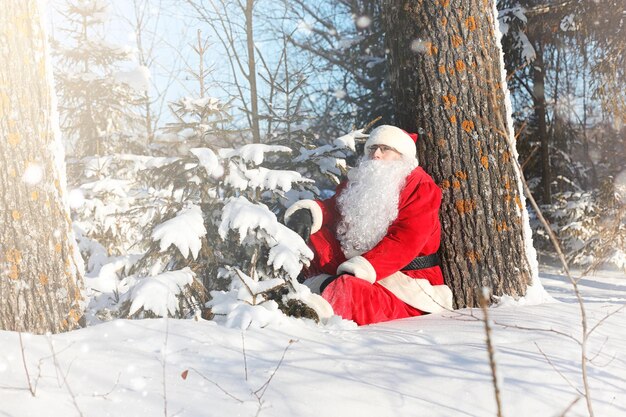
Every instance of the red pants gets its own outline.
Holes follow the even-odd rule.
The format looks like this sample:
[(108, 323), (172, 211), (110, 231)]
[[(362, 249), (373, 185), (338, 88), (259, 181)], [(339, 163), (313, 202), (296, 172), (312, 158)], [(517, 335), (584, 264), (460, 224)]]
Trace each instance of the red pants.
[(355, 321), (359, 325), (363, 325), (392, 320), (422, 315), (421, 311), (410, 306), (399, 299), (384, 287), (376, 283), (372, 284), (364, 280), (348, 275), (342, 275), (329, 284), (321, 294), (333, 307), (334, 313), (346, 319)]

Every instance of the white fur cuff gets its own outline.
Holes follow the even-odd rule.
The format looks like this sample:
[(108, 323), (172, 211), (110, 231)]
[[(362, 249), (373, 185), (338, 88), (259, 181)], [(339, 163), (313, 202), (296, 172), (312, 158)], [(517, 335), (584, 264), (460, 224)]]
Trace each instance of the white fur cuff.
[(288, 208), (285, 213), (284, 218), (285, 223), (287, 223), (292, 214), (296, 211), (300, 209), (308, 209), (311, 213), (313, 221), (311, 232), (311, 234), (315, 233), (321, 229), (323, 218), (323, 214), (321, 209), (319, 205), (313, 200), (300, 200), (295, 203)]
[(338, 267), (337, 272), (339, 274), (343, 273), (347, 273), (364, 280), (369, 282), (373, 284), (376, 280), (376, 271), (368, 260), (361, 256), (355, 256), (344, 262)]

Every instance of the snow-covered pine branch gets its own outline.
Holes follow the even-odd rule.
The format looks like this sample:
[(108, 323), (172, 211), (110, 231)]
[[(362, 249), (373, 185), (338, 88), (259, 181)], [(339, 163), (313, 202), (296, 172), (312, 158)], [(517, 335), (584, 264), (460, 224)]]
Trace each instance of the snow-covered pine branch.
[(160, 250), (162, 252), (166, 250), (173, 244), (185, 259), (190, 255), (196, 260), (202, 244), (201, 238), (206, 235), (206, 230), (202, 213), (200, 207), (193, 204), (177, 213), (176, 217), (170, 219), (154, 228), (151, 236), (153, 240), (159, 242)]
[(269, 249), (267, 265), (272, 266), (274, 272), (285, 271), (292, 279), (298, 276), (303, 264), (307, 266), (309, 261), (313, 256), (311, 250), (297, 234), (278, 222), (276, 216), (265, 205), (252, 203), (244, 197), (234, 197), (227, 201), (222, 211), (222, 219), (218, 229), (219, 234), (222, 239), (227, 239), (229, 230), (235, 231), (241, 244), (252, 246), (258, 245), (261, 240)]

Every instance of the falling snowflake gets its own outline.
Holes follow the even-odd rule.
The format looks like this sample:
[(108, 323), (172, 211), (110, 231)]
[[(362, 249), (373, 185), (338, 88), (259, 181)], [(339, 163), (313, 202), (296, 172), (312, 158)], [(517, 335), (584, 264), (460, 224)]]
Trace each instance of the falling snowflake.
[(429, 43), (421, 39), (416, 39), (411, 42), (411, 43), (410, 47), (413, 52), (420, 53), (426, 53), (428, 50)]
[(79, 189), (74, 189), (69, 192), (69, 193), (68, 197), (70, 208), (75, 209), (82, 207), (85, 202), (85, 200), (84, 193)]
[(361, 16), (356, 20), (356, 24), (358, 28), (362, 29), (366, 28), (370, 26), (372, 21), (370, 17), (366, 16)]
[(43, 175), (43, 171), (42, 167), (38, 164), (34, 163), (30, 163), (24, 172), (22, 177), (23, 181), (30, 185), (35, 185), (41, 182)]
[(340, 100), (345, 98), (347, 94), (345, 90), (341, 89), (336, 89), (334, 92), (334, 96), (338, 99)]
[(298, 23), (297, 28), (297, 30), (303, 34), (308, 35), (310, 35), (312, 32), (312, 25), (303, 20), (302, 20)]

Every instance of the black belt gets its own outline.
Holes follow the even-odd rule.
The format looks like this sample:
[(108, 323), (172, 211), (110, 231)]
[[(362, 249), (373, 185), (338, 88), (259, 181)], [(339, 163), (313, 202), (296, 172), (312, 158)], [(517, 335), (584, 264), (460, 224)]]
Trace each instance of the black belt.
[(418, 256), (407, 265), (401, 270), (419, 270), (428, 268), (440, 265), (439, 255), (436, 253), (430, 255), (424, 256)]
[[(440, 264), (439, 257), (437, 253), (435, 253), (430, 255), (417, 257), (401, 270), (417, 270), (429, 268)], [(342, 275), (340, 274), (327, 277), (320, 286), (320, 295), (328, 285), (337, 278)]]

